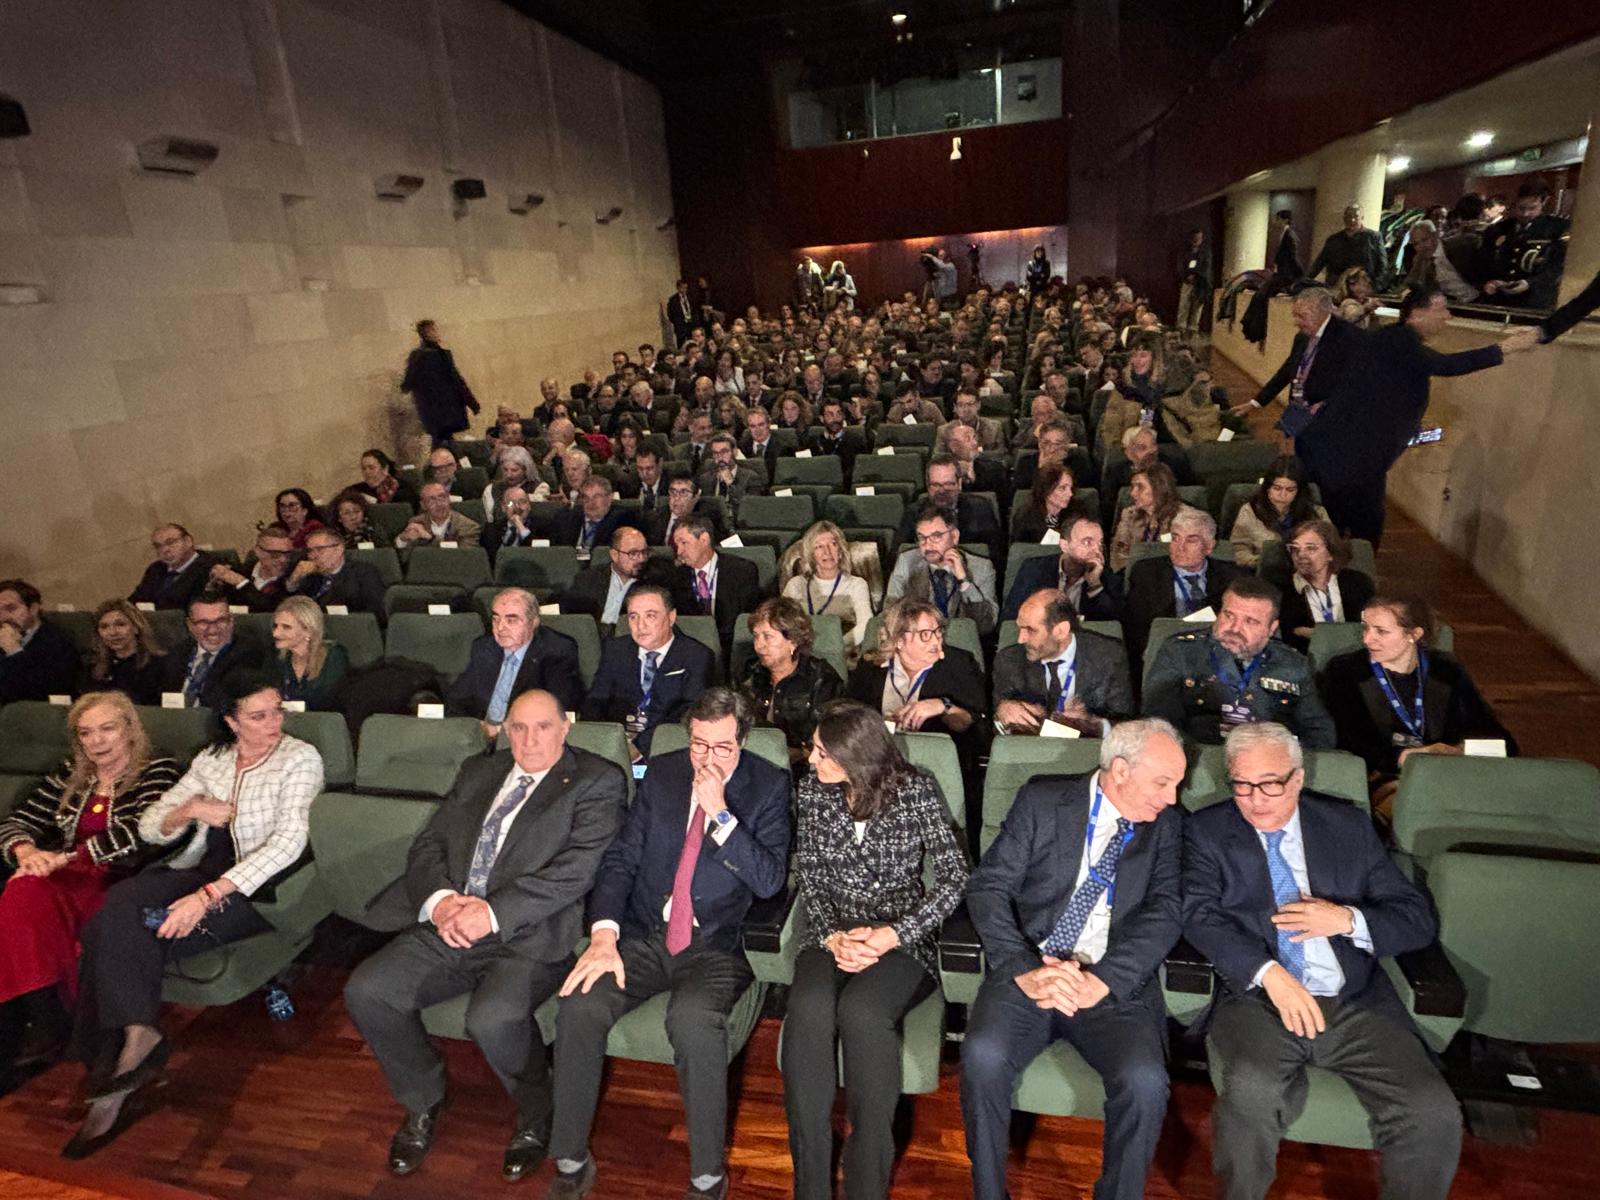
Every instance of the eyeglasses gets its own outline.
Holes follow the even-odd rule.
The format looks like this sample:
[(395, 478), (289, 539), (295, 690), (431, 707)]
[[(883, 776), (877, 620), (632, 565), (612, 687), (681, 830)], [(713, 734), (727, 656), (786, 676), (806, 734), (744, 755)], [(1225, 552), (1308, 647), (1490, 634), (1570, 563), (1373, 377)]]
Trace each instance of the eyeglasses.
[(647, 556), (649, 552), (648, 548), (613, 550), (611, 554), (615, 557), (632, 558), (638, 558)]
[(179, 546), (183, 540), (181, 537), (171, 537), (166, 539), (154, 540), (152, 542), (153, 547), (159, 550)]
[(717, 761), (724, 762), (728, 761), (738, 752), (739, 748), (738, 744), (720, 743), (712, 743), (696, 739), (690, 741), (689, 746), (692, 753), (703, 755), (708, 755)]
[(1233, 793), (1238, 796), (1247, 796), (1255, 790), (1270, 798), (1276, 798), (1284, 795), (1290, 782), (1298, 769), (1283, 777), (1258, 781), (1231, 779), (1230, 783)]
[(936, 627), (927, 629), (908, 629), (904, 635), (909, 638), (914, 638), (925, 644), (932, 641), (943, 641), (946, 632), (941, 628)]
[(213, 619), (206, 619), (190, 618), (189, 623), (192, 627), (201, 630), (210, 630), (223, 628), (233, 624), (233, 618), (231, 614), (224, 617)]
[(943, 530), (926, 533), (917, 533), (916, 538), (919, 546), (936, 543), (949, 537), (952, 531), (947, 528)]

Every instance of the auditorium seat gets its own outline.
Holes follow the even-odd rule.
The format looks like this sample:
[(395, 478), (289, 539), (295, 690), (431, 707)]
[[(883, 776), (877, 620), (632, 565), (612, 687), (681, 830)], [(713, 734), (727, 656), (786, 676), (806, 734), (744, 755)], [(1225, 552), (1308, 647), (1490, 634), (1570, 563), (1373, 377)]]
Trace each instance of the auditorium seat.
[(481, 527), (486, 524), (488, 519), (481, 496), (481, 487), (473, 498), (461, 499), (452, 498), (451, 503), (453, 510), (476, 523)]
[(894, 455), (863, 454), (855, 460), (852, 476), (852, 491), (865, 486), (873, 487), (876, 494), (897, 494), (908, 503), (921, 492), (923, 484), (923, 467), (917, 455), (898, 453)]
[(473, 640), (484, 632), (483, 623), (475, 613), (455, 613), (444, 615), (398, 613), (391, 617), (386, 634), (385, 649), (387, 657), (416, 659), (436, 669), (447, 683), (459, 676), (467, 665)]
[(137, 706), (136, 711), (151, 743), (153, 752), (160, 756), (171, 757), (186, 766), (210, 741), (214, 731), (213, 714), (206, 708), (184, 708), (174, 709), (152, 706)]
[[(1358, 613), (1356, 620), (1334, 623), (1318, 623), (1313, 626), (1307, 653), (1313, 670), (1320, 672), (1326, 667), (1330, 659), (1338, 655), (1363, 648), (1362, 631)], [(1454, 650), (1453, 628), (1448, 623), (1438, 622), (1431, 644), (1448, 653)]]
[(783, 530), (802, 531), (811, 525), (815, 519), (815, 507), (810, 495), (776, 496), (750, 495), (740, 503), (737, 518), (737, 529)]
[(366, 718), (361, 727), (357, 750), (355, 787), (361, 793), (442, 798), (448, 793), (462, 763), (473, 754), (482, 752), (486, 744), (482, 727), (475, 718), (461, 717), (437, 719), (378, 713)]
[[(1205, 442), (1188, 447), (1187, 454), (1191, 469), (1208, 496), (1203, 506), (1215, 514), (1219, 514), (1230, 486), (1243, 483), (1257, 485), (1266, 469), (1280, 453), (1277, 444), (1241, 437), (1227, 442)], [(1222, 528), (1224, 535), (1232, 529), (1230, 523)]]
[(456, 584), (423, 584), (401, 583), (386, 588), (384, 594), (385, 615), (391, 620), (398, 614), (429, 615), (437, 606), (445, 606), (453, 613), (463, 612), (469, 605), (468, 593)]
[(285, 713), (284, 733), (310, 743), (317, 749), (323, 761), (325, 789), (349, 788), (354, 782), (356, 770), (354, 752), (345, 719), (341, 714), (334, 712)]
[(372, 549), (361, 549), (347, 550), (347, 556), (350, 561), (367, 563), (376, 569), (385, 587), (402, 582), (403, 574), (398, 552), (391, 547), (376, 547)]
[[(41, 614), (46, 621), (67, 636), (81, 657), (87, 658), (92, 646), (96, 623), (93, 611), (68, 608), (47, 609)], [(146, 617), (152, 617), (155, 613), (146, 613)]]
[(395, 538), (402, 533), (414, 514), (412, 507), (404, 503), (380, 503), (370, 504), (367, 509), (368, 519), (375, 530), (384, 535), (385, 540), (392, 544)]
[[(843, 680), (848, 680), (848, 671), (844, 650), (841, 619), (837, 615), (825, 613), (810, 617), (813, 631), (813, 656), (830, 664)], [(730, 679), (736, 682), (742, 680), (747, 663), (753, 656), (752, 639), (749, 614), (742, 613), (736, 618), (732, 643), (732, 661), (730, 665)]]
[(453, 585), (468, 593), (493, 581), (487, 552), (478, 546), (460, 546), (453, 548), (438, 546), (418, 546), (411, 549), (406, 563), (405, 580), (406, 584), (426, 584)]
[(504, 547), (496, 556), (493, 582), (496, 587), (516, 586), (532, 591), (542, 601), (555, 596), (571, 587), (583, 565), (579, 563), (576, 546), (549, 546), (545, 547)]
[(325, 628), (328, 639), (344, 647), (348, 656), (350, 666), (354, 671), (369, 666), (383, 656), (383, 637), (376, 614), (363, 613), (325, 614)]
[[(996, 601), (1003, 606), (1017, 577), (1022, 563), (1036, 557), (1060, 557), (1060, 545), (1047, 545), (1040, 543), (1014, 543), (1010, 546), (1004, 575)], [(970, 551), (973, 547), (963, 547)]]
[[(1304, 749), (1304, 789), (1348, 801), (1365, 810), (1370, 810), (1366, 765), (1362, 759), (1345, 751)], [(1194, 745), (1189, 746), (1190, 767), (1180, 794), (1180, 802), (1190, 812), (1232, 799), (1232, 789), (1227, 769), (1225, 751), (1223, 745)]]
[(828, 485), (835, 488), (842, 488), (844, 480), (841, 457), (834, 455), (821, 455), (803, 459), (790, 456), (780, 456), (774, 465), (773, 487), (800, 485)]
[(8, 812), (69, 757), (70, 747), (66, 719), (68, 707), (40, 701), (17, 701), (0, 708), (0, 815)]
[(945, 733), (902, 731), (894, 735), (897, 746), (912, 765), (926, 771), (933, 777), (970, 861), (973, 857), (973, 848), (968, 845), (965, 827), (967, 806), (958, 750), (952, 737)]
[(982, 800), (982, 821), (976, 852), (980, 857), (994, 839), (1017, 793), (1029, 779), (1042, 774), (1084, 774), (1099, 769), (1100, 739), (1064, 738), (1012, 735), (996, 737), (991, 747), (988, 767), (985, 773)]
[(712, 679), (713, 684), (726, 679), (726, 664), (723, 660), (720, 637), (714, 617), (704, 615), (679, 613), (676, 620), (676, 629), (678, 633), (692, 638), (711, 650), (715, 659), (715, 667)]
[(874, 448), (894, 447), (897, 451), (907, 449), (924, 451), (924, 460), (933, 450), (938, 429), (934, 424), (921, 422), (908, 424), (902, 421), (886, 422), (878, 426), (874, 434)]
[(745, 559), (757, 567), (758, 585), (763, 596), (769, 596), (774, 593), (777, 574), (778, 551), (768, 545), (753, 545), (740, 547), (719, 547), (718, 552), (732, 557)]

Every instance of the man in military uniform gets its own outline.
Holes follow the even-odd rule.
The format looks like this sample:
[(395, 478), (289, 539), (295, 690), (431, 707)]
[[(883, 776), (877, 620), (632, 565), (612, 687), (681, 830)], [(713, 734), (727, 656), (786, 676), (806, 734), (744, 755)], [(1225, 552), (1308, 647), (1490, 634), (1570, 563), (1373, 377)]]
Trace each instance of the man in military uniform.
[(1179, 633), (1167, 639), (1158, 650), (1144, 688), (1143, 715), (1164, 717), (1199, 742), (1218, 744), (1237, 725), (1265, 721), (1280, 723), (1296, 734), (1307, 748), (1334, 748), (1335, 726), (1319, 695), (1307, 658), (1273, 638), (1278, 626), (1279, 593), (1273, 586), (1251, 575), (1230, 582), (1222, 595), (1219, 615), (1211, 629)]
[(1512, 214), (1491, 226), (1483, 235), (1479, 271), (1485, 281), (1481, 289), (1490, 302), (1521, 307), (1554, 308), (1564, 264), (1569, 220), (1545, 213), (1550, 188), (1540, 179), (1521, 185)]

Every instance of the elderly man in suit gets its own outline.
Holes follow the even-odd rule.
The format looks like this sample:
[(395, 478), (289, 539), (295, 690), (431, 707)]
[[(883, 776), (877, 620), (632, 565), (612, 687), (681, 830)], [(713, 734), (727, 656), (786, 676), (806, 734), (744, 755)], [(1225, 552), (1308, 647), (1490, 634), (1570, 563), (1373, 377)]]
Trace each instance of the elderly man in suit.
[(1017, 1077), (1053, 1041), (1065, 1038), (1101, 1077), (1106, 1092), (1103, 1167), (1093, 1192), (1097, 1200), (1136, 1200), (1143, 1196), (1168, 1101), (1165, 1012), (1156, 973), (1180, 934), (1181, 813), (1173, 807), (1187, 766), (1178, 733), (1162, 720), (1140, 720), (1117, 725), (1102, 744), (1099, 770), (1088, 776), (1035, 777), (1018, 793), (998, 835), (969, 881), (966, 898), (984, 950), (988, 975), (970, 1012), (961, 1065), (961, 1104), (977, 1200), (1003, 1200), (1012, 1094)]
[(210, 569), (216, 560), (210, 555), (197, 550), (192, 535), (180, 524), (167, 524), (156, 527), (151, 534), (151, 544), (157, 559), (149, 565), (128, 599), (135, 604), (148, 603), (159, 609), (183, 609), (194, 595), (205, 589), (209, 581)]
[(1086, 513), (1067, 516), (1060, 528), (1061, 539), (1059, 559), (1036, 555), (1021, 562), (1001, 613), (1001, 621), (1016, 619), (1024, 600), (1041, 590), (1057, 589), (1063, 592), (1080, 617), (1087, 620), (1119, 620), (1122, 612), (1123, 582), (1120, 574), (1106, 567), (1104, 530), (1097, 518)]
[(306, 535), (306, 556), (290, 573), (285, 582), (287, 591), (311, 598), (324, 608), (343, 606), (350, 612), (374, 613), (380, 621), (384, 619), (384, 583), (377, 569), (368, 563), (348, 560), (343, 538), (333, 529), (321, 528)]
[(497, 738), (511, 704), (520, 693), (537, 687), (554, 695), (566, 713), (578, 710), (584, 695), (576, 643), (572, 638), (541, 625), (537, 596), (519, 587), (500, 590), (491, 604), (491, 632), (474, 639), (466, 669), (451, 685), (445, 697), (446, 712), (453, 716), (473, 716), (481, 721), (486, 738)]
[(1377, 960), (1425, 947), (1435, 939), (1438, 924), (1427, 898), (1392, 862), (1364, 810), (1306, 792), (1299, 740), (1280, 725), (1255, 723), (1232, 730), (1225, 745), (1234, 802), (1206, 808), (1188, 818), (1183, 855), (1184, 934), (1214, 965), (1222, 987), (1209, 1027), (1212, 1043), (1225, 1064), (1211, 1123), (1217, 1195), (1225, 1200), (1261, 1200), (1272, 1185), (1279, 1142), (1307, 1101), (1306, 1067), (1320, 1066), (1346, 1079), (1366, 1109), (1383, 1163), (1383, 1196), (1441, 1200), (1449, 1194), (1462, 1140), (1460, 1110)]
[(611, 638), (604, 646), (596, 676), (581, 704), (582, 719), (623, 723), (636, 758), (647, 756), (655, 727), (663, 723), (680, 720), (712, 680), (716, 662), (714, 654), (695, 639), (676, 633), (677, 609), (670, 590), (660, 585), (637, 583), (630, 589), (622, 607), (628, 635)]
[(589, 905), (591, 943), (561, 988), (555, 1052), (556, 1114), (550, 1149), (559, 1171), (546, 1196), (567, 1200), (587, 1194), (595, 1185), (596, 1166), (587, 1149), (611, 1027), (626, 1013), (662, 991), (671, 993), (665, 1017), (686, 1115), (691, 1197), (726, 1197), (728, 1189), (724, 1160), (727, 1092), (727, 1016), (753, 980), (741, 946), (740, 925), (753, 899), (771, 897), (785, 885), (790, 835), (790, 773), (741, 750), (754, 713), (744, 696), (719, 686), (702, 694), (686, 715), (690, 746), (654, 760), (628, 811), (623, 830), (603, 859)]
[(513, 485), (503, 492), (497, 510), (499, 515), (484, 526), (480, 532), (479, 543), (494, 564), (500, 550), (507, 547), (528, 547), (534, 539), (534, 530), (530, 521), (531, 503), (527, 490)]
[(1333, 294), (1324, 287), (1310, 287), (1299, 293), (1291, 304), (1291, 316), (1297, 331), (1288, 356), (1253, 398), (1234, 405), (1232, 411), (1239, 415), (1272, 402), (1286, 386), (1290, 387), (1290, 406), (1299, 405), (1310, 411), (1301, 413), (1299, 418), (1285, 418), (1284, 431), (1295, 437), (1304, 426), (1304, 418), (1319, 410), (1351, 368), (1362, 341), (1361, 330), (1336, 317)]
[(980, 634), (989, 634), (998, 627), (995, 566), (982, 556), (970, 555), (960, 549), (961, 532), (947, 510), (931, 502), (919, 509), (913, 524), (915, 547), (900, 554), (886, 589), (885, 604), (904, 597), (932, 602), (944, 618), (970, 617), (975, 620)]
[(1008, 733), (1040, 732), (1045, 721), (1056, 721), (1087, 737), (1103, 737), (1112, 722), (1132, 714), (1135, 708), (1126, 656), (1119, 641), (1080, 630), (1078, 615), (1064, 593), (1051, 588), (1034, 593), (1018, 610), (1018, 643), (1000, 650), (995, 656), (992, 683), (996, 724)]
[(1215, 519), (1200, 510), (1184, 508), (1172, 519), (1167, 557), (1148, 558), (1130, 564), (1127, 571), (1123, 615), (1125, 641), (1131, 665), (1140, 668), (1153, 621), (1159, 617), (1184, 617), (1220, 608), (1222, 593), (1230, 582), (1247, 573), (1232, 562), (1211, 557), (1216, 544)]
[(562, 510), (551, 523), (550, 536), (553, 545), (577, 547), (579, 559), (590, 559), (595, 548), (607, 545), (618, 527), (629, 523), (628, 514), (614, 506), (613, 486), (610, 480), (592, 475), (579, 486), (577, 506)]
[(480, 524), (451, 508), (449, 494), (444, 485), (431, 481), (423, 484), (420, 490), (420, 510), (395, 539), (395, 547), (402, 550), (414, 545), (435, 546), (451, 541), (464, 546), (478, 544), (481, 532)]
[(438, 1116), (446, 1097), (445, 1069), (422, 1024), (422, 1009), (467, 993), (466, 1029), (515, 1103), (517, 1116), (501, 1169), (508, 1182), (518, 1180), (542, 1162), (551, 1129), (552, 1091), (548, 1063), (532, 1012), (558, 989), (573, 965), (573, 951), (582, 933), (583, 905), (603, 855), (621, 824), (627, 782), (618, 765), (565, 744), (569, 727), (559, 700), (536, 689), (518, 696), (506, 720), (511, 749), (464, 762), (451, 791), (411, 846), (405, 876), (380, 895), (369, 912), (369, 923), (401, 934), (351, 973), (344, 992), (349, 1013), (376, 1056), (406, 1115), (390, 1144), (388, 1166), (397, 1176), (415, 1172), (430, 1149)]

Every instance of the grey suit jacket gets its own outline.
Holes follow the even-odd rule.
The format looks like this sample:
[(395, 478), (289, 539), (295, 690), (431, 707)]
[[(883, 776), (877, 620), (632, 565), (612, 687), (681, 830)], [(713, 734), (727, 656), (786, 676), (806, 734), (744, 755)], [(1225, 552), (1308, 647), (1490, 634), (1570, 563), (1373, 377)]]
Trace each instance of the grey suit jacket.
[[(486, 898), (499, 925), (498, 938), (520, 956), (545, 963), (567, 958), (583, 932), (584, 905), (603, 854), (620, 828), (627, 784), (619, 765), (569, 746), (517, 813), (491, 868)], [(368, 909), (365, 923), (382, 931), (415, 927), (424, 902), (439, 889), (463, 892), (483, 825), (498, 791), (516, 765), (510, 750), (468, 759), (436, 813), (412, 843), (405, 875), (386, 889)]]
[[(1074, 637), (1077, 651), (1074, 692), (1092, 715), (1111, 721), (1124, 719), (1135, 712), (1127, 657), (1121, 643), (1115, 639), (1080, 630)], [(1048, 673), (1043, 663), (1030, 662), (1022, 645), (1011, 645), (999, 651), (993, 662), (992, 697), (995, 707), (1003, 700), (1018, 700), (1044, 705), (1048, 700)]]
[[(961, 588), (952, 600), (947, 614), (949, 618), (966, 617), (974, 619), (981, 635), (997, 629), (999, 612), (995, 568), (987, 558), (963, 551), (969, 580), (973, 586)], [(907, 596), (932, 603), (934, 599), (930, 570), (920, 551), (912, 548), (902, 553), (897, 560), (886, 591), (886, 604), (903, 596)]]

